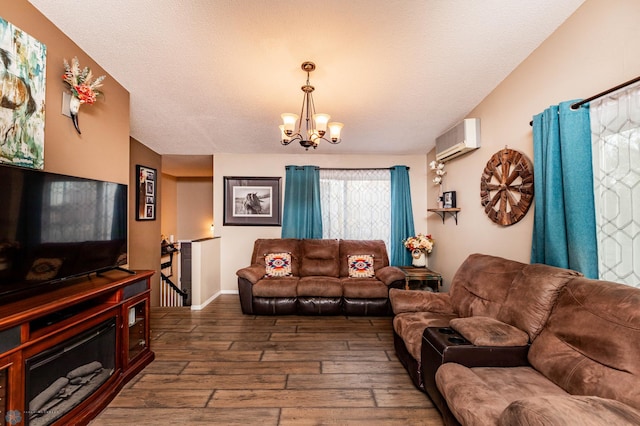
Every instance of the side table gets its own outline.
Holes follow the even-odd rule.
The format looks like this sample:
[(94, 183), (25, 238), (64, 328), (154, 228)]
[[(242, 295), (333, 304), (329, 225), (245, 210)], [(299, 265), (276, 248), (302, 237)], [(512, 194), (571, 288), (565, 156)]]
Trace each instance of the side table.
[[(442, 286), (442, 277), (440, 273), (431, 270), (427, 268), (408, 266), (400, 266), (400, 268), (405, 274), (405, 289), (408, 290), (412, 289), (410, 285), (410, 281), (417, 281), (426, 282), (428, 288), (434, 292), (438, 292), (440, 287)], [(424, 289), (422, 286), (416, 289)]]

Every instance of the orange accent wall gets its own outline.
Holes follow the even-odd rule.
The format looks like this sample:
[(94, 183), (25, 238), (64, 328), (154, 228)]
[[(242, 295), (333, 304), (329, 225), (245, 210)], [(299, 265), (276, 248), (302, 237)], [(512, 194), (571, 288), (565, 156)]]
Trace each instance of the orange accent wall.
[[(0, 16), (47, 46), (46, 75), (44, 169), (53, 172), (124, 183), (129, 183), (129, 92), (26, 0), (12, 0), (0, 2)], [(79, 123), (82, 134), (76, 132), (69, 117), (62, 115), (62, 95), (68, 89), (61, 77), (64, 70), (63, 61), (65, 57), (69, 62), (74, 56), (78, 57), (81, 66), (88, 66), (96, 76), (107, 75), (102, 90), (105, 95), (92, 106), (82, 105), (79, 114)]]

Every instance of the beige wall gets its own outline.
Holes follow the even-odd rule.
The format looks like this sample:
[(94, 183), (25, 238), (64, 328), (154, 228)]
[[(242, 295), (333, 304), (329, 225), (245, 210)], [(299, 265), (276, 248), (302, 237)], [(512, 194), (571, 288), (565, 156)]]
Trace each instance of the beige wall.
[(163, 173), (161, 176), (162, 181), (161, 184), (162, 197), (161, 214), (161, 234), (165, 235), (168, 239), (173, 234), (176, 241), (180, 238), (177, 234), (178, 224), (178, 213), (177, 209), (178, 205), (177, 196), (177, 178)]
[[(159, 270), (161, 259), (161, 222), (162, 208), (157, 208), (156, 213), (156, 220), (149, 220), (139, 221), (135, 220), (135, 198), (136, 194), (135, 184), (131, 184), (129, 194), (129, 250), (131, 254), (129, 258), (129, 268), (134, 269), (145, 269), (158, 271), (151, 277), (151, 303), (153, 307), (159, 305), (159, 285), (160, 279)], [(161, 156), (134, 139), (131, 139), (130, 165), (129, 166), (130, 174), (129, 178), (130, 182), (137, 182), (136, 165), (141, 165), (156, 169), (160, 174), (161, 166)], [(158, 180), (156, 189), (157, 201), (157, 206), (162, 206), (162, 180)]]
[(211, 228), (211, 224), (213, 224), (213, 182), (211, 177), (184, 177), (177, 179), (177, 227), (176, 238), (182, 240), (188, 240), (212, 237)]
[[(30, 4), (25, 0), (2, 0), (0, 4), (0, 16), (46, 45), (47, 49), (46, 74), (44, 170), (53, 172), (124, 183), (129, 183), (129, 93), (113, 78)], [(76, 55), (81, 65), (90, 67), (95, 75), (107, 75), (102, 90), (106, 94), (91, 106), (82, 106), (79, 113), (79, 123), (82, 134), (76, 133), (70, 118), (61, 114), (62, 94), (68, 89), (61, 77), (64, 70), (63, 59), (71, 60)]]
[(219, 260), (221, 256), (221, 238), (209, 238), (204, 240), (197, 241), (192, 242), (192, 310), (201, 310), (221, 293), (220, 272)]
[[(215, 234), (221, 236), (221, 292), (237, 292), (237, 279), (234, 271), (249, 265), (254, 240), (258, 238), (281, 238), (281, 227), (245, 226), (223, 226), (223, 176), (239, 176), (282, 177), (281, 186), (282, 197), (284, 200), (285, 165), (314, 165), (327, 168), (349, 168), (390, 167), (396, 165), (405, 165), (410, 167), (410, 179), (416, 232), (427, 232), (426, 205), (426, 182), (427, 178), (426, 155), (401, 156), (385, 155), (344, 155), (338, 156), (330, 154), (331, 146), (320, 147), (329, 153), (321, 155), (306, 155), (301, 147), (293, 146), (284, 148), (274, 143), (274, 152), (282, 152), (282, 154), (260, 155), (245, 155), (219, 154), (214, 156), (214, 202)], [(248, 169), (246, 164), (251, 164), (250, 172), (241, 172)]]
[[(485, 215), (480, 203), (479, 179), (486, 163), (493, 153), (507, 146), (522, 152), (533, 160), (532, 133), (529, 123), (533, 116), (553, 104), (577, 98), (586, 98), (640, 75), (640, 0), (588, 0), (565, 23), (468, 115), (481, 118), (482, 149), (447, 163), (446, 169), (445, 190), (457, 190), (458, 205), (461, 209), (458, 226), (449, 218), (445, 224), (434, 214), (429, 219), (429, 230), (436, 239), (436, 248), (429, 259), (431, 268), (442, 272), (447, 286), (460, 263), (471, 253), (480, 252), (502, 256), (529, 263), (533, 221), (533, 206), (522, 221), (509, 227), (496, 226)], [(429, 207), (435, 206), (435, 188), (429, 184)]]
[(178, 177), (162, 174), (162, 218), (161, 225), (162, 233), (168, 237), (174, 235), (175, 240), (189, 240), (212, 237), (210, 226), (213, 222), (213, 182), (211, 177)]

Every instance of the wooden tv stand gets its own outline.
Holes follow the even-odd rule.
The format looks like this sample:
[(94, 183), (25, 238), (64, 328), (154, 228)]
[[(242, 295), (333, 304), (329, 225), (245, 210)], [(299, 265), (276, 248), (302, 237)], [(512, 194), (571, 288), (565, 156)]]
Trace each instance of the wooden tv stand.
[(53, 425), (86, 424), (103, 410), (125, 384), (154, 359), (154, 354), (150, 348), (150, 278), (155, 271), (135, 271), (135, 274), (114, 270), (99, 275), (95, 274), (64, 283), (57, 289), (41, 293), (0, 307), (0, 426), (23, 425), (28, 417), (29, 403), (26, 396), (27, 360), (51, 349), (107, 321), (115, 321), (115, 358), (113, 372), (97, 389), (60, 418), (54, 421)]

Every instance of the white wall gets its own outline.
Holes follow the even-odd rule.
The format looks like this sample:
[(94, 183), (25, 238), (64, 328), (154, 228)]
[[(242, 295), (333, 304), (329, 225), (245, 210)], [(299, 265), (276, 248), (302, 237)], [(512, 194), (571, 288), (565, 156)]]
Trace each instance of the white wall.
[(203, 308), (221, 293), (220, 278), (220, 268), (219, 264), (221, 245), (221, 238), (210, 238), (204, 240), (192, 242), (192, 310), (199, 310)]
[[(501, 256), (529, 263), (530, 258), (534, 205), (522, 221), (509, 227), (497, 226), (487, 218), (480, 203), (480, 177), (487, 161), (493, 154), (506, 146), (521, 151), (533, 161), (532, 131), (529, 123), (533, 116), (551, 105), (562, 101), (588, 97), (640, 75), (640, 0), (588, 0), (574, 14), (467, 116), (481, 118), (482, 147), (477, 151), (446, 164), (445, 190), (456, 190), (460, 212), (458, 226), (449, 218), (445, 224), (435, 215), (429, 216), (429, 228), (436, 240), (436, 247), (430, 258), (430, 266), (443, 274), (446, 288), (459, 266), (470, 253), (479, 252)], [(435, 188), (429, 184), (429, 207), (435, 207)]]
[[(281, 238), (281, 227), (244, 226), (223, 226), (223, 176), (282, 177), (281, 195), (284, 202), (285, 165), (314, 165), (326, 168), (350, 168), (391, 167), (395, 165), (405, 165), (410, 167), (410, 178), (415, 227), (417, 232), (427, 232), (426, 205), (426, 191), (427, 172), (426, 155), (401, 156), (379, 155), (330, 155), (331, 146), (324, 146), (318, 149), (326, 150), (328, 154), (305, 154), (302, 148), (296, 146), (282, 147), (274, 140), (273, 151), (284, 153), (267, 155), (237, 154), (219, 154), (214, 156), (214, 202), (215, 234), (221, 236), (221, 282), (222, 292), (237, 292), (237, 279), (235, 272), (239, 269), (249, 265), (255, 239), (260, 238)], [(291, 151), (295, 154), (286, 154)], [(341, 143), (349, 143), (345, 140)]]

